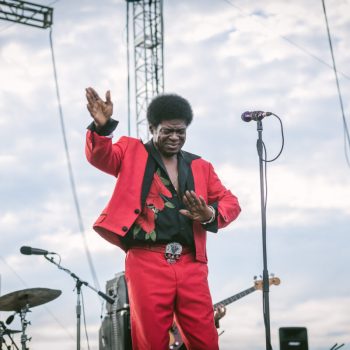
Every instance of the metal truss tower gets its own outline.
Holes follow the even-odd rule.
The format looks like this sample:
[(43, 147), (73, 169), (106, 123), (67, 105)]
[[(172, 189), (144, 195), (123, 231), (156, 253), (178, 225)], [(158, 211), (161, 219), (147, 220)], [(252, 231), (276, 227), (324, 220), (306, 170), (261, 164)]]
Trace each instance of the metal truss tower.
[[(145, 141), (149, 140), (149, 132), (146, 114), (148, 104), (154, 96), (164, 91), (164, 64), (163, 41), (163, 0), (127, 0), (127, 15), (129, 20), (129, 4), (132, 4), (133, 32), (134, 77), (136, 108), (136, 127), (137, 137)], [(130, 44), (128, 39), (128, 53)], [(129, 53), (128, 55), (128, 68), (129, 66)], [(128, 24), (128, 34), (130, 32)], [(129, 116), (129, 124), (130, 122), (130, 114)]]
[(52, 23), (53, 12), (53, 8), (36, 4), (29, 2), (17, 0), (8, 0), (4, 1), (0, 1), (0, 19), (23, 24), (35, 27), (43, 28), (47, 28), (51, 27)]

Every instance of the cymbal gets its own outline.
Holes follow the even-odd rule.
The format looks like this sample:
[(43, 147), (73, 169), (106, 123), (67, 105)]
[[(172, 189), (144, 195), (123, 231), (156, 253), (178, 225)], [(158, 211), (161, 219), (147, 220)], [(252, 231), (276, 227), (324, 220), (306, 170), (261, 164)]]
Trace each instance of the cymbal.
[(27, 305), (29, 308), (37, 306), (46, 303), (55, 299), (62, 293), (60, 290), (57, 290), (45, 288), (31, 288), (13, 292), (0, 297), (0, 311), (14, 311), (18, 312)]

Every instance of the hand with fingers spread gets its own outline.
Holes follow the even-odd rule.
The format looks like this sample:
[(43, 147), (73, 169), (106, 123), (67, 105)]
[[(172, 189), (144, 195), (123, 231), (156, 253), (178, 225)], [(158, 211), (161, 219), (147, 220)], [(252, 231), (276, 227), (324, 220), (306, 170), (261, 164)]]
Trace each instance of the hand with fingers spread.
[(109, 89), (106, 93), (105, 98), (106, 96), (106, 101), (103, 101), (97, 93), (92, 87), (88, 87), (90, 88), (86, 88), (87, 108), (94, 120), (95, 125), (97, 129), (102, 128), (108, 121), (111, 117), (113, 113), (113, 104), (111, 100), (111, 95)]
[(197, 194), (193, 191), (186, 191), (183, 197), (183, 202), (187, 209), (180, 209), (180, 213), (195, 221), (198, 221), (202, 223), (207, 222), (212, 218), (215, 213), (206, 203), (204, 199), (201, 195), (197, 196)]

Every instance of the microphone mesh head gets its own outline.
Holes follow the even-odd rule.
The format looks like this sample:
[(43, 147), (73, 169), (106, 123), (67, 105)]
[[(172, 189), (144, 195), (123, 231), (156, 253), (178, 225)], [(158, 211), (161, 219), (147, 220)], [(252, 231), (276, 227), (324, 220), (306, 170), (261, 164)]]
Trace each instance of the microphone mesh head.
[(31, 254), (31, 247), (26, 246), (22, 246), (20, 249), (20, 251), (22, 254), (29, 255)]
[(241, 119), (246, 122), (250, 122), (252, 120), (251, 116), (251, 112), (247, 111), (243, 113), (242, 112)]

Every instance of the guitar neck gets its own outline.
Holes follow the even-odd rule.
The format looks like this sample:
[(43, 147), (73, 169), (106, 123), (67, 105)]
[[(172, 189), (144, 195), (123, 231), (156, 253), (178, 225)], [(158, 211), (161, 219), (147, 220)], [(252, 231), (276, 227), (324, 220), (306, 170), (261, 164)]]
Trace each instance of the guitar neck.
[(221, 301), (215, 304), (214, 303), (214, 308), (216, 308), (220, 305), (222, 305), (226, 306), (253, 292), (257, 289), (253, 286), (253, 287), (247, 289), (239, 293)]

